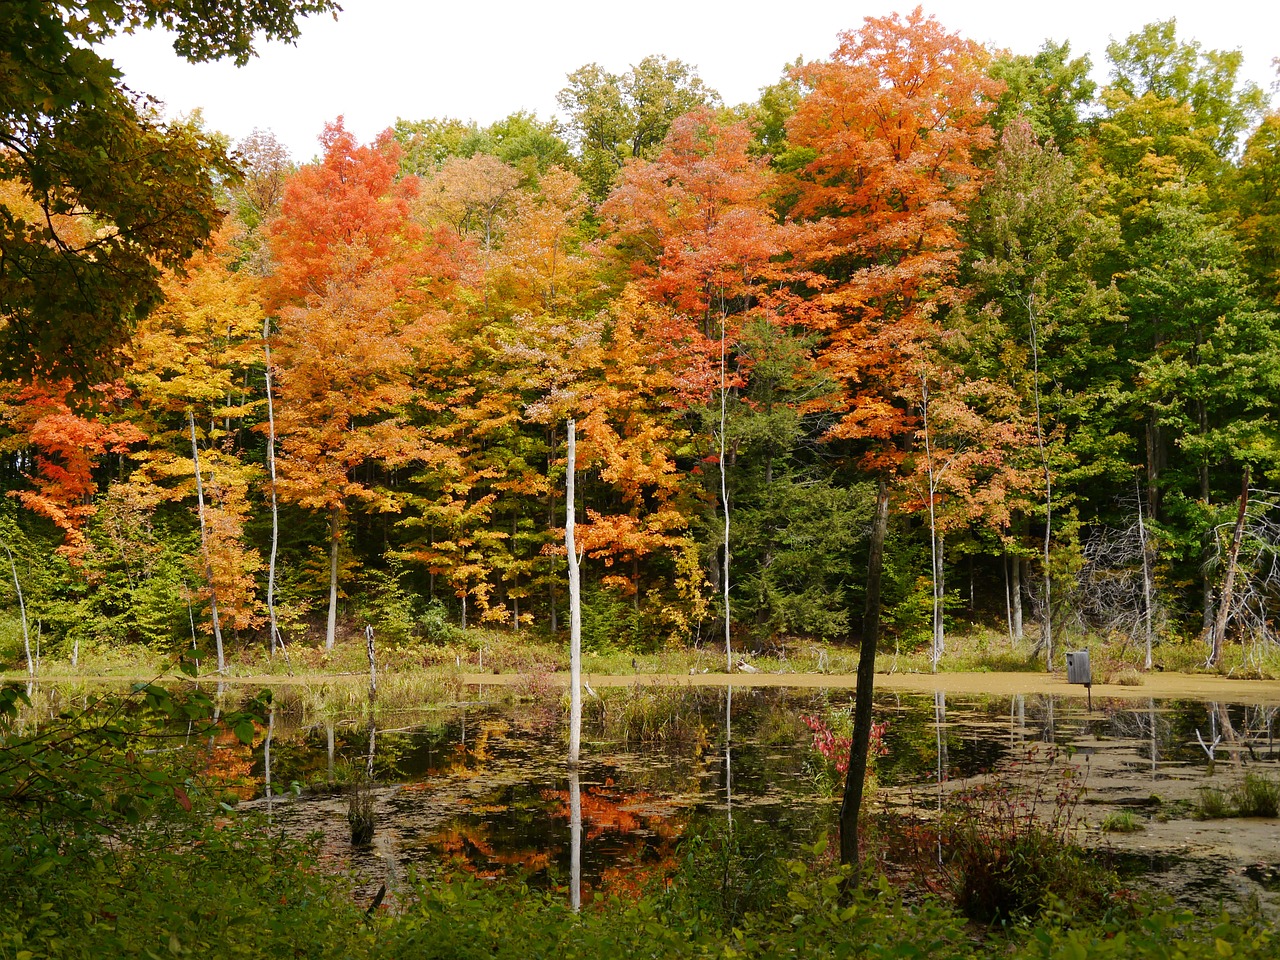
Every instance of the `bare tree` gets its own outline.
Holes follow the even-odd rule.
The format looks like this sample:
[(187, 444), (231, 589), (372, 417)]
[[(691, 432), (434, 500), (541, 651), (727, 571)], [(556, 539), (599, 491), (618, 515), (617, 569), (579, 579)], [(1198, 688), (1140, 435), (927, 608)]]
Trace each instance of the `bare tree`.
[(1242, 642), (1249, 644), (1249, 658), (1256, 661), (1271, 645), (1280, 643), (1275, 621), (1280, 612), (1280, 492), (1254, 489), (1242, 492), (1242, 501), (1234, 522), (1223, 523), (1213, 529), (1215, 550), (1209, 561), (1209, 569), (1227, 565), (1223, 590), (1218, 602), (1211, 644), (1211, 662), (1217, 662), (1228, 633), (1234, 632)]
[(568, 566), (570, 610), (571, 700), (569, 758), (570, 767), (576, 767), (579, 761), (582, 711), (581, 690), (581, 606), (579, 560), (575, 540), (576, 423), (571, 417), (567, 423), (566, 510), (565, 541)]
[(193, 455), (193, 466), (195, 475), (202, 549), (204, 555), (206, 579), (210, 590), (211, 612), (212, 625), (216, 644), (216, 656), (219, 674), (225, 672), (224, 650), (217, 604), (217, 598), (212, 565), (210, 557), (199, 456), (193, 412), (188, 411), (190, 433)]
[(1141, 496), (1139, 491), (1134, 498), (1136, 520), (1122, 528), (1103, 527), (1094, 530), (1083, 542), (1084, 564), (1077, 574), (1075, 582), (1075, 606), (1077, 615), (1087, 627), (1142, 647), (1144, 651), (1144, 669), (1151, 669), (1154, 637), (1163, 613), (1156, 600), (1152, 573), (1154, 550)]

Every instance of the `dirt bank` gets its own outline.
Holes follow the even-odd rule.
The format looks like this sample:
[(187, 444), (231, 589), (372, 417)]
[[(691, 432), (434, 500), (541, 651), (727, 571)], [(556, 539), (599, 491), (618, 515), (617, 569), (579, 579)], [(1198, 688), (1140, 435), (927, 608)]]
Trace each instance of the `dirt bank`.
[[(1280, 681), (1244, 680), (1218, 676), (1152, 672), (1137, 686), (1094, 684), (1092, 690), (1093, 698), (1146, 700), (1151, 699), (1189, 699), (1259, 705), (1280, 705)], [(1057, 696), (1087, 698), (1084, 686), (1068, 684), (1062, 674), (1020, 673), (956, 673), (922, 674), (896, 673), (876, 675), (877, 691), (941, 692), (964, 695), (1052, 694)], [(706, 687), (784, 687), (846, 689), (856, 686), (854, 674), (740, 673), (602, 675), (588, 673), (583, 676), (592, 687), (611, 687), (650, 683)], [(517, 674), (463, 673), (459, 679), (466, 685), (508, 685), (528, 683), (528, 677)], [(567, 673), (550, 674), (546, 682), (568, 687), (569, 677)]]

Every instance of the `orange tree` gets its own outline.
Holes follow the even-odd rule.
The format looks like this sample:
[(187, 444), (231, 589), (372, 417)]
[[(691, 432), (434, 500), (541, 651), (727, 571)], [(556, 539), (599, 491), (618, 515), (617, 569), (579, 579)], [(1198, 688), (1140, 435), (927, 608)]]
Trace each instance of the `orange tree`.
[(805, 224), (803, 255), (816, 276), (804, 311), (810, 327), (821, 335), (820, 363), (841, 388), (833, 402), (838, 418), (828, 435), (879, 479), (877, 518), (873, 528), (852, 753), (841, 817), (841, 858), (854, 863), (858, 854), (857, 824), (870, 731), (874, 657), (879, 630), (882, 552), (889, 505), (888, 488), (916, 426), (916, 414), (903, 399), (908, 381), (917, 375), (919, 351), (933, 338), (938, 312), (957, 297), (952, 284), (960, 253), (960, 214), (977, 192), (982, 174), (973, 155), (992, 141), (985, 119), (998, 86), (983, 71), (986, 55), (982, 47), (948, 31), (918, 8), (905, 17), (868, 18), (860, 31), (844, 33), (832, 59), (799, 67), (795, 73), (807, 91), (787, 126), (791, 149), (810, 151), (812, 158), (796, 172), (793, 218)]

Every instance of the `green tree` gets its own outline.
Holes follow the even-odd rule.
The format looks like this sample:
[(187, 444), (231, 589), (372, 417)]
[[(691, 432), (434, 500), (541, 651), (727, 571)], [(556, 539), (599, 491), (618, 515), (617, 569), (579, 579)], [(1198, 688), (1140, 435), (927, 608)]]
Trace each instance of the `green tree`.
[(611, 74), (593, 62), (568, 75), (568, 85), (558, 93), (557, 101), (569, 116), (569, 133), (579, 155), (583, 180), (596, 200), (606, 196), (626, 158), (648, 157), (660, 148), (674, 119), (698, 106), (718, 105), (720, 95), (705, 85), (692, 65), (660, 56), (648, 56), (622, 75)]
[(1000, 133), (1017, 117), (1024, 117), (1040, 140), (1051, 138), (1060, 150), (1067, 151), (1085, 134), (1086, 122), (1083, 113), (1092, 103), (1097, 86), (1089, 77), (1091, 62), (1087, 54), (1071, 59), (1069, 42), (1055, 43), (1050, 40), (1034, 56), (1020, 55), (1004, 52), (994, 59), (989, 69), (991, 75), (1005, 84), (1005, 89), (999, 96), (991, 120), (994, 129)]
[(297, 37), (299, 15), (339, 9), (335, 0), (242, 0), (214, 5), (200, 0), (16, 0), (0, 6), (0, 178), (6, 189), (0, 197), (0, 368), (16, 374), (72, 375), (85, 383), (106, 364), (113, 349), (126, 340), (133, 323), (161, 302), (161, 268), (181, 265), (219, 224), (217, 184), (236, 172), (223, 142), (190, 121), (162, 122), (147, 100), (125, 89), (112, 62), (95, 51), (93, 46), (120, 32), (159, 26), (173, 32), (176, 52), (193, 62), (228, 57), (243, 65), (253, 53), (256, 36), (291, 41)]

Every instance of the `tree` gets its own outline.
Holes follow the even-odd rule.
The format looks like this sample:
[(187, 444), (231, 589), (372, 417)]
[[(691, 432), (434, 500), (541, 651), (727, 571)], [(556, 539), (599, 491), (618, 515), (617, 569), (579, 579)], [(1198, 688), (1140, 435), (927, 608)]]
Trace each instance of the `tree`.
[(174, 31), (176, 52), (194, 62), (229, 56), (241, 65), (253, 54), (256, 35), (290, 42), (297, 37), (299, 15), (338, 10), (335, 0), (245, 0), (212, 5), (198, 0), (109, 2), (98, 0), (17, 0), (0, 8), (0, 182), (8, 187), (0, 197), (0, 365), (7, 374), (75, 377), (81, 384), (95, 382), (138, 319), (159, 304), (161, 268), (181, 265), (219, 224), (217, 183), (236, 174), (223, 143), (191, 121), (162, 122), (148, 101), (122, 87), (115, 65), (95, 51), (93, 46), (122, 31), (158, 26)]
[(648, 56), (622, 75), (611, 74), (593, 62), (568, 75), (568, 84), (556, 98), (569, 117), (569, 131), (582, 165), (581, 175), (595, 199), (604, 199), (627, 158), (642, 158), (657, 150), (675, 118), (699, 106), (719, 104), (719, 94), (704, 85), (694, 66), (660, 56)]
[[(1050, 657), (1054, 495), (1059, 474), (1071, 464), (1062, 433), (1053, 429), (1066, 416), (1064, 394), (1068, 383), (1087, 393), (1080, 374), (1087, 368), (1094, 380), (1092, 389), (1104, 393), (1104, 384), (1124, 375), (1107, 368), (1107, 340), (1096, 331), (1120, 311), (1115, 291), (1096, 284), (1091, 275), (1096, 263), (1116, 245), (1114, 226), (1091, 211), (1089, 194), (1077, 182), (1075, 165), (1050, 142), (1040, 143), (1029, 121), (1017, 120), (1008, 125), (993, 156), (992, 173), (973, 209), (966, 233), (970, 244), (966, 265), (973, 295), (962, 341), (969, 377), (1004, 385), (1013, 402), (1011, 410), (995, 419), (1011, 416), (1029, 442), (1021, 451), (1011, 451), (1022, 476), (1011, 485), (1018, 494), (1002, 531), (1015, 572), (1013, 606), (1020, 612), (1020, 567), (1031, 551), (1024, 528), (1030, 516), (1041, 513), (1045, 524), (1039, 547), (1042, 562), (1041, 645)], [(1100, 430), (1110, 434), (1123, 428), (1104, 422), (1096, 409), (1091, 413)], [(1095, 473), (1114, 464), (1089, 464)]]
[(84, 534), (84, 523), (97, 511), (93, 499), (99, 487), (93, 475), (101, 457), (109, 453), (124, 454), (145, 440), (144, 435), (129, 421), (113, 422), (110, 412), (132, 398), (129, 390), (119, 383), (97, 385), (92, 389), (99, 405), (95, 411), (76, 408), (69, 381), (56, 384), (35, 383), (20, 387), (11, 384), (0, 404), (0, 419), (13, 433), (0, 442), (0, 451), (28, 450), (32, 456), (19, 458), (35, 469), (30, 471), (33, 489), (10, 491), (28, 509), (52, 522), (63, 533), (64, 541), (58, 549), (76, 564), (88, 547)]
[(1019, 117), (1030, 124), (1037, 138), (1051, 141), (1063, 152), (1073, 151), (1087, 130), (1083, 113), (1093, 102), (1097, 85), (1089, 78), (1091, 62), (1087, 54), (1070, 59), (1070, 44), (1047, 41), (1033, 57), (1002, 52), (991, 63), (990, 74), (1004, 84), (991, 119), (994, 130), (999, 133)]
[(391, 510), (397, 500), (360, 466), (403, 466), (413, 461), (421, 445), (400, 414), (410, 397), (415, 345), (424, 338), (428, 321), (422, 304), (432, 279), (454, 274), (447, 239), (430, 238), (409, 214), (419, 186), (416, 178), (397, 179), (399, 149), (388, 131), (374, 145), (360, 145), (340, 121), (327, 125), (321, 139), (326, 151), (319, 162), (300, 169), (287, 185), (278, 218), (269, 225), (268, 233), (277, 268), (271, 279), (272, 299), (280, 316), (277, 350), (279, 405), (275, 418), (280, 445), (278, 490), (285, 499), (327, 515), (329, 522), (329, 602), (326, 648), (332, 648), (336, 634), (340, 544), (349, 508), (358, 502), (373, 510)]
[(983, 72), (986, 56), (981, 46), (947, 32), (918, 8), (906, 17), (867, 18), (861, 31), (844, 33), (832, 60), (803, 66), (795, 72), (808, 91), (787, 126), (791, 146), (814, 150), (813, 159), (797, 172), (794, 216), (809, 221), (805, 258), (815, 272), (806, 320), (823, 337), (820, 362), (843, 388), (833, 403), (840, 420), (829, 431), (830, 438), (855, 443), (861, 464), (879, 475), (851, 755), (841, 816), (841, 860), (850, 863), (858, 859), (858, 818), (870, 734), (875, 652), (878, 638), (882, 550), (888, 520), (889, 484), (915, 425), (915, 414), (901, 398), (917, 367), (914, 359), (931, 335), (932, 313), (952, 296), (950, 286), (960, 257), (959, 212), (975, 195), (982, 178), (973, 154), (991, 143), (985, 119), (997, 87)]

